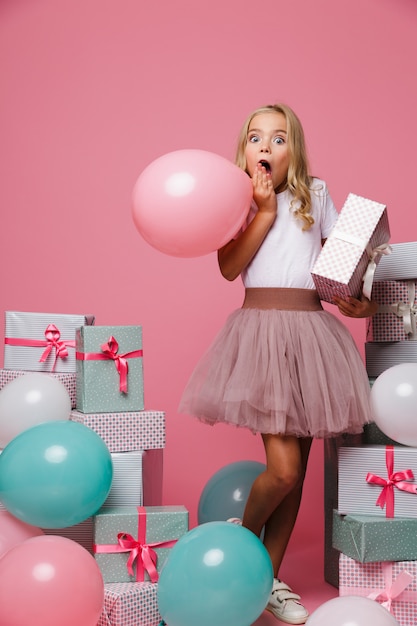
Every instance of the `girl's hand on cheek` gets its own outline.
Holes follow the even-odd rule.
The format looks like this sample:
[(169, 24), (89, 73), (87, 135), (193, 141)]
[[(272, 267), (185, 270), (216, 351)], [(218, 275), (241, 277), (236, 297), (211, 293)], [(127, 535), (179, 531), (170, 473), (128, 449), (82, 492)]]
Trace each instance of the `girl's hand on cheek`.
[(277, 204), (275, 192), (273, 186), (271, 174), (262, 166), (258, 165), (254, 172), (252, 179), (253, 187), (253, 197), (258, 207), (259, 211), (272, 212), (276, 214), (277, 208)]

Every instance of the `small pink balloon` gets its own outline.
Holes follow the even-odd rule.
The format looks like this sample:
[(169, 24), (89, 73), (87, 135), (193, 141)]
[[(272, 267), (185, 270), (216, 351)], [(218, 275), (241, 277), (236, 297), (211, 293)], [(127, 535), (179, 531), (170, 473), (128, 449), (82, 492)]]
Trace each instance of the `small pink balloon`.
[(0, 511), (0, 558), (10, 549), (28, 539), (32, 537), (44, 535), (43, 531), (39, 528), (28, 524), (16, 518), (10, 513), (7, 511)]
[(93, 556), (75, 541), (59, 536), (45, 535), (28, 539), (8, 551), (0, 560), (0, 624), (18, 626), (96, 626), (104, 604), (104, 584), (100, 570)]
[(398, 622), (390, 612), (375, 601), (365, 597), (356, 596), (351, 596), (335, 597), (320, 606), (311, 614), (306, 623), (307, 626), (399, 626)]
[(133, 219), (137, 229), (144, 239), (155, 248), (164, 253), (179, 257), (196, 257), (216, 251), (234, 237), (243, 224), (249, 210), (252, 197), (252, 184), (248, 175), (230, 161), (216, 154), (203, 150), (191, 149), (171, 152), (157, 159), (147, 166), (137, 180), (133, 190)]

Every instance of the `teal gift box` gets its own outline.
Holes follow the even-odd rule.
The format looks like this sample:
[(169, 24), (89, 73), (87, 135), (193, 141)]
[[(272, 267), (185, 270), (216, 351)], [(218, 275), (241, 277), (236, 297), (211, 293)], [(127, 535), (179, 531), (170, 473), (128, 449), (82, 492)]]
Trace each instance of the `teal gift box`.
[(157, 582), (160, 570), (169, 556), (169, 552), (178, 539), (188, 531), (189, 516), (186, 508), (180, 504), (169, 506), (120, 506), (100, 509), (93, 519), (94, 555), (103, 577), (104, 583), (117, 582), (141, 582), (146, 581)]
[(143, 370), (142, 326), (82, 326), (76, 330), (76, 409), (84, 413), (117, 412), (140, 411), (144, 409)]
[(417, 560), (417, 519), (405, 518), (384, 518), (377, 516), (356, 514), (342, 515), (333, 510), (333, 547), (354, 560), (362, 563), (384, 561)]

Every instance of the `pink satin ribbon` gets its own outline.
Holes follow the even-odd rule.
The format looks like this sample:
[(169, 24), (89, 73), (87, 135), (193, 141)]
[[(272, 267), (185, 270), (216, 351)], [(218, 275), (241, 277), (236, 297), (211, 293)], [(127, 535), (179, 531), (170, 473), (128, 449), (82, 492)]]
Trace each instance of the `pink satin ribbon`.
[(403, 471), (394, 472), (394, 445), (386, 445), (386, 463), (388, 479), (383, 478), (369, 472), (366, 477), (366, 481), (371, 484), (376, 484), (382, 486), (383, 488), (375, 504), (383, 509), (386, 505), (386, 517), (390, 518), (394, 518), (394, 487), (400, 490), (410, 493), (417, 494), (417, 485), (405, 481), (415, 479), (411, 468)]
[(384, 579), (384, 589), (379, 588), (371, 589), (363, 587), (354, 587), (341, 585), (339, 592), (340, 596), (349, 595), (356, 595), (365, 596), (372, 600), (383, 599), (381, 603), (389, 612), (392, 612), (392, 604), (395, 600), (409, 602), (417, 602), (417, 591), (405, 590), (415, 578), (408, 570), (402, 570), (393, 582), (393, 564), (390, 562), (380, 562), (381, 568)]
[(117, 538), (118, 544), (94, 544), (93, 549), (94, 553), (121, 553), (128, 552), (130, 553), (126, 564), (129, 575), (134, 577), (134, 564), (136, 560), (136, 581), (143, 582), (145, 578), (145, 570), (148, 574), (151, 582), (158, 582), (159, 576), (156, 567), (158, 558), (154, 548), (171, 548), (177, 541), (177, 539), (151, 543), (146, 543), (146, 526), (147, 524), (145, 507), (138, 506), (138, 539), (127, 533), (118, 533)]
[(118, 354), (119, 345), (116, 339), (112, 335), (107, 342), (101, 345), (102, 353), (86, 353), (76, 352), (76, 360), (113, 360), (119, 375), (119, 391), (126, 394), (128, 390), (128, 363), (127, 359), (132, 358), (139, 358), (143, 356), (143, 352), (141, 349), (132, 351), (122, 354)]
[(75, 348), (75, 340), (60, 340), (60, 330), (53, 324), (49, 324), (44, 332), (45, 336), (45, 340), (41, 340), (20, 338), (5, 338), (5, 344), (16, 346), (41, 347), (45, 347), (45, 348), (38, 362), (45, 362), (49, 356), (52, 350), (55, 350), (55, 357), (51, 372), (54, 371), (58, 358), (66, 358), (68, 355), (67, 347)]

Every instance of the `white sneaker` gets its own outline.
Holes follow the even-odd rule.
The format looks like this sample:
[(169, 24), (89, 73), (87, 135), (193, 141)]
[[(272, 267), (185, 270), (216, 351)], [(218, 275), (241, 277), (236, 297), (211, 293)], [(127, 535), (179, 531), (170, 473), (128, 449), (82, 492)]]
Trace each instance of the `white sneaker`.
[(226, 521), (233, 524), (242, 526), (242, 521), (241, 519), (236, 517), (233, 517), (226, 520)]
[(286, 623), (296, 625), (305, 624), (309, 615), (308, 612), (300, 602), (300, 596), (294, 593), (290, 587), (285, 583), (277, 579), (274, 579), (273, 589), (266, 609), (274, 615), (278, 619)]

